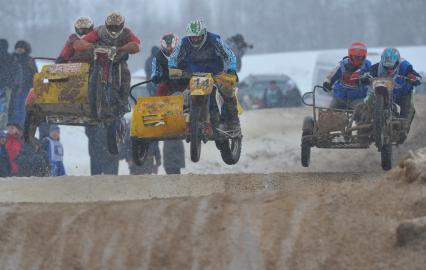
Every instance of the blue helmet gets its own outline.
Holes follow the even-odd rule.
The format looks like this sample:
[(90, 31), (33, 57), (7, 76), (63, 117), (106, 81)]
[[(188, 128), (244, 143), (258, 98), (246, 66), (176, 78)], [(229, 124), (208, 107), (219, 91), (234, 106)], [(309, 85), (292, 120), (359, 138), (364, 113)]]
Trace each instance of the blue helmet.
[(384, 70), (388, 72), (395, 72), (399, 65), (400, 61), (400, 54), (398, 50), (394, 48), (386, 48), (383, 52), (381, 56), (381, 59), (380, 64), (383, 69)]

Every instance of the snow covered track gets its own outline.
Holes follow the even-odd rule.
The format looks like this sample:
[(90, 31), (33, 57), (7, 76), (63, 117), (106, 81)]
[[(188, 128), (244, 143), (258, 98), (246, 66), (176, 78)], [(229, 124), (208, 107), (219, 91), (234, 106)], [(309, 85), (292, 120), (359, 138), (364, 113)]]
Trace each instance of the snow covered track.
[(107, 178), (91, 177), (52, 179), (11, 179), (0, 182), (0, 269), (419, 269), (426, 264), (425, 247), (414, 246), (396, 247), (395, 231), (399, 221), (415, 217), (426, 205), (424, 198), (426, 186), (419, 183), (410, 184), (385, 178), (381, 174), (307, 173), (224, 175), (170, 177), (164, 176)]

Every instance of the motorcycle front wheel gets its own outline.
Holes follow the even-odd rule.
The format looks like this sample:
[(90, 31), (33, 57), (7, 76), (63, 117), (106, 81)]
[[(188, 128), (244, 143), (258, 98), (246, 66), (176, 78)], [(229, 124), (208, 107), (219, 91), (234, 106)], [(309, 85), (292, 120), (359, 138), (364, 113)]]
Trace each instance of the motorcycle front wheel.
[(382, 146), (383, 146), (384, 136), (384, 97), (380, 95), (375, 96), (375, 101), (373, 115), (373, 131), (374, 141), (378, 149), (381, 150)]
[(227, 165), (235, 165), (239, 160), (241, 155), (242, 143), (242, 136), (234, 138), (223, 140), (219, 140), (215, 141), (216, 145), (216, 146), (220, 151), (222, 159)]
[(381, 153), (381, 165), (383, 170), (387, 171), (391, 169), (392, 167), (392, 144), (386, 144), (382, 146)]
[(124, 140), (124, 128), (126, 128), (122, 126), (123, 124), (121, 120), (116, 120), (107, 126), (107, 145), (109, 153), (113, 155), (118, 155), (120, 151), (120, 145), (122, 145)]

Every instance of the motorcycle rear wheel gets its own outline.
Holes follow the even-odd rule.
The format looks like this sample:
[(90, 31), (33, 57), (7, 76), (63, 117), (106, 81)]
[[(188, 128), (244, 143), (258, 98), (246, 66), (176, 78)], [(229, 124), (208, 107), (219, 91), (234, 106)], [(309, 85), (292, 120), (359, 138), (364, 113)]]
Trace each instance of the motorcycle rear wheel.
[(121, 131), (122, 132), (121, 122), (120, 120), (116, 120), (107, 126), (107, 145), (109, 153), (113, 155), (118, 155), (122, 137)]
[(141, 166), (146, 159), (147, 159), (150, 143), (149, 141), (141, 139), (135, 137), (131, 137), (131, 143), (132, 157), (133, 161), (137, 166)]
[(304, 137), (305, 136), (313, 135), (314, 121), (311, 117), (305, 117), (303, 125), (302, 139), (301, 142), (301, 163), (303, 167), (309, 167), (310, 163), (311, 149), (311, 143), (307, 141)]

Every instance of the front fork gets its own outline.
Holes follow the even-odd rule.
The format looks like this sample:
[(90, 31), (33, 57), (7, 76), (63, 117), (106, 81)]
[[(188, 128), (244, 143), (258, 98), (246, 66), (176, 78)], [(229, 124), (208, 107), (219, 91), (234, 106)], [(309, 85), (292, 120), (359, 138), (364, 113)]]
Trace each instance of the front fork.
[(384, 106), (383, 116), (384, 120), (383, 133), (384, 131), (384, 144), (391, 144), (392, 142), (393, 127), (392, 123), (393, 117), (393, 113), (392, 108), (393, 104), (393, 100), (392, 94), (388, 94), (390, 95), (385, 96), (384, 101), (385, 101)]
[[(211, 124), (210, 114), (210, 110), (211, 94), (203, 96), (190, 95), (189, 102), (190, 107), (190, 111), (189, 118), (193, 113), (194, 106), (201, 107), (199, 119), (199, 126), (201, 130), (201, 133), (203, 137), (202, 140), (206, 143), (213, 135), (213, 128)], [(189, 127), (190, 119), (187, 119), (186, 124), (187, 122), (186, 132), (188, 138), (189, 136), (189, 132), (190, 128)]]

